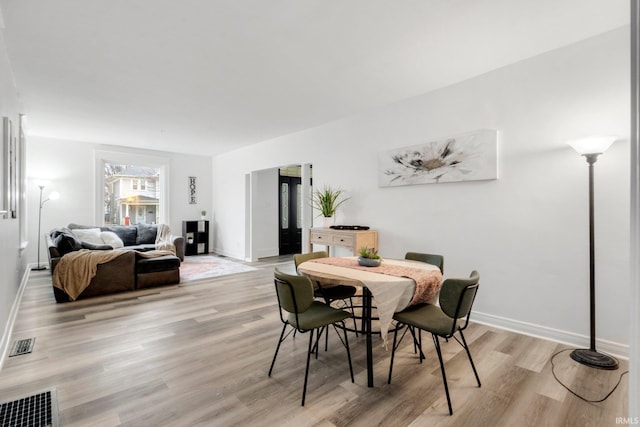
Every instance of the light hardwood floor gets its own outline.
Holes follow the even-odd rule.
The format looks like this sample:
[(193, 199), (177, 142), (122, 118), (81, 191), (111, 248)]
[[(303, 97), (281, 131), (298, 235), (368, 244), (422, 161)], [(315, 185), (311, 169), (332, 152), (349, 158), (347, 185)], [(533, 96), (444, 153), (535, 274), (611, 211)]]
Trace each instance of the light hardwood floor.
[[(334, 332), (330, 334), (329, 350), (311, 363), (306, 406), (300, 407), (308, 335), (289, 337), (282, 347), (271, 378), (266, 376), (281, 329), (273, 284), (273, 266), (293, 270), (291, 258), (282, 257), (251, 264), (259, 270), (180, 285), (59, 304), (54, 303), (49, 272), (31, 272), (11, 340), (36, 337), (33, 353), (6, 359), (0, 375), (0, 401), (12, 400), (53, 388), (57, 389), (61, 426), (432, 426), (616, 426), (616, 418), (627, 416), (627, 376), (623, 377), (618, 389), (603, 403), (586, 403), (565, 390), (552, 376), (551, 356), (566, 346), (473, 323), (466, 334), (483, 386), (478, 388), (463, 350), (454, 340), (443, 344), (454, 415), (449, 417), (437, 357), (428, 337), (423, 338), (426, 360), (420, 365), (407, 338), (397, 353), (392, 384), (386, 384), (390, 359), (379, 338), (374, 338), (375, 388), (366, 387), (364, 338), (350, 337), (356, 383), (350, 383), (345, 354)], [(623, 360), (620, 371), (597, 371), (574, 364), (565, 350), (554, 359), (558, 377), (575, 389), (593, 399), (604, 396), (628, 366)]]

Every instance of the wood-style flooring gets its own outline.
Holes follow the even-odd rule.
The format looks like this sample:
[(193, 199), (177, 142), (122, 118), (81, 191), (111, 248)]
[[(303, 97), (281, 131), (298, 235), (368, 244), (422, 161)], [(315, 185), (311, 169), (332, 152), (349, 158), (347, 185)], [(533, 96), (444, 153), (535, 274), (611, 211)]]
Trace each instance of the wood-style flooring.
[(375, 388), (367, 388), (364, 338), (349, 334), (356, 383), (349, 380), (345, 351), (331, 330), (328, 352), (321, 351), (318, 360), (312, 359), (305, 408), (300, 403), (308, 335), (291, 336), (283, 343), (271, 378), (267, 374), (281, 328), (273, 282), (274, 265), (293, 272), (291, 257), (279, 257), (251, 264), (259, 270), (190, 283), (61, 304), (54, 303), (49, 272), (31, 271), (11, 340), (36, 337), (33, 353), (5, 359), (0, 375), (0, 402), (8, 401), (56, 388), (61, 426), (499, 426), (617, 426), (617, 417), (627, 417), (628, 379), (624, 375), (618, 388), (603, 403), (587, 403), (570, 393), (553, 378), (551, 357), (561, 351), (554, 359), (556, 375), (578, 393), (596, 401), (613, 388), (628, 364), (623, 360), (619, 371), (600, 371), (573, 364), (564, 345), (473, 323), (466, 334), (483, 386), (478, 388), (464, 351), (454, 340), (442, 344), (454, 413), (449, 416), (437, 357), (429, 336), (423, 335), (426, 360), (420, 364), (409, 339), (405, 339), (397, 352), (392, 383), (388, 385), (389, 353), (374, 337)]

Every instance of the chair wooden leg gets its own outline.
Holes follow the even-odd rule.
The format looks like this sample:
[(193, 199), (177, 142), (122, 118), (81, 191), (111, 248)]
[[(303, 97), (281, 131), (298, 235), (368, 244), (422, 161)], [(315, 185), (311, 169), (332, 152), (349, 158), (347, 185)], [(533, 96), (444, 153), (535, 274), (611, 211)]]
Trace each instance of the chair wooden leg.
[(478, 385), (478, 387), (481, 387), (481, 383), (474, 363), (472, 359), (470, 351), (468, 345), (462, 332), (462, 330), (459, 330), (460, 335), (462, 339), (463, 346), (465, 349), (469, 360), (473, 371), (475, 375)]
[(280, 346), (283, 341), (283, 337), (287, 326), (287, 324), (284, 324), (283, 327), (277, 346), (271, 365), (269, 370), (268, 375), (270, 378), (276, 359)]
[(310, 331), (309, 348), (308, 348), (306, 364), (305, 375), (303, 389), (301, 406), (304, 406), (305, 402), (308, 377), (310, 361), (311, 353), (313, 352), (312, 348), (313, 348), (313, 335), (314, 330), (312, 328)]
[(444, 365), (442, 357), (440, 345), (439, 340), (437, 335), (432, 334), (433, 339), (436, 349), (440, 364), (443, 381), (449, 410), (450, 415), (454, 414), (453, 413), (452, 408), (448, 387)]

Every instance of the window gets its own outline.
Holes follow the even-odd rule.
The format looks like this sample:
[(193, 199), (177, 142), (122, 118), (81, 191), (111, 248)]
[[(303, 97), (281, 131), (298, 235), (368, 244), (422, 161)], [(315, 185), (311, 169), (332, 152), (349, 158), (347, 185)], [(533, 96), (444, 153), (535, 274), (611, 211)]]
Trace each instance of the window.
[(99, 213), (98, 224), (111, 224), (130, 225), (142, 223), (151, 224), (168, 223), (166, 202), (167, 198), (166, 185), (166, 177), (168, 173), (168, 159), (116, 152), (110, 152), (96, 151), (96, 162), (98, 174), (96, 181), (96, 192), (97, 196), (96, 205)]

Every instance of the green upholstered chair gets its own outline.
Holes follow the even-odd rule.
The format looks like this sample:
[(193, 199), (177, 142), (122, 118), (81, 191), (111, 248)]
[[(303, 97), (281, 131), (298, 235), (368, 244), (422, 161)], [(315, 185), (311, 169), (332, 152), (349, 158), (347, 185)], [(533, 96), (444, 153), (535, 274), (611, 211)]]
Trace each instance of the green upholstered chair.
[[(354, 307), (352, 297), (354, 297), (357, 291), (356, 287), (347, 285), (322, 286), (322, 283), (317, 282), (314, 292), (314, 296), (318, 298), (323, 298), (327, 304), (331, 304), (334, 301), (343, 300), (351, 312), (353, 317), (355, 316)], [(294, 263), (297, 271), (299, 265), (306, 261), (319, 258), (324, 258), (328, 256), (327, 252), (323, 251), (310, 252), (312, 253), (298, 254), (294, 254)], [(354, 329), (357, 337), (357, 325), (354, 317)]]
[[(302, 333), (309, 333), (309, 340), (301, 405), (304, 406), (305, 401), (309, 368), (311, 354), (315, 351), (317, 356), (318, 343), (323, 333), (327, 333), (328, 326), (336, 327), (336, 323), (340, 324), (344, 334), (344, 340), (336, 328), (338, 335), (346, 349), (352, 383), (354, 380), (353, 371), (344, 319), (351, 317), (350, 313), (330, 306), (313, 298), (313, 286), (310, 280), (303, 276), (285, 274), (275, 268), (274, 279), (279, 308), (280, 318), (283, 324), (282, 330), (269, 371), (268, 376), (271, 376), (280, 346), (292, 330)], [(294, 328), (285, 335), (288, 326)]]
[[(444, 273), (444, 258), (442, 255), (434, 254), (430, 254), (414, 252), (408, 252), (404, 255), (406, 260), (410, 260), (417, 261), (437, 266), (440, 269), (441, 273)], [(421, 345), (422, 342), (422, 336), (419, 330), (417, 340)], [(416, 343), (415, 336), (414, 338), (414, 352), (417, 352), (418, 347)]]
[[(407, 325), (413, 336), (414, 343), (420, 350), (420, 363), (424, 358), (421, 343), (416, 340), (416, 336), (413, 330), (417, 328), (431, 333), (439, 360), (450, 415), (453, 414), (442, 356), (439, 338), (453, 338), (465, 349), (479, 387), (481, 383), (467, 344), (462, 331), (467, 327), (472, 306), (478, 289), (479, 275), (477, 271), (473, 271), (468, 279), (458, 279), (450, 278), (445, 280), (441, 288), (439, 298), (439, 306), (430, 304), (422, 304), (410, 307), (394, 315), (394, 319), (400, 324)], [(406, 328), (399, 341), (397, 340), (398, 328), (395, 329), (388, 380), (389, 385), (391, 381), (395, 352), (406, 333)], [(461, 340), (457, 339), (456, 332), (460, 335)]]
[(413, 252), (408, 252), (404, 255), (406, 260), (411, 260), (418, 261), (426, 263), (433, 265), (438, 266), (441, 272), (444, 273), (444, 258), (442, 255), (432, 254), (428, 254)]

